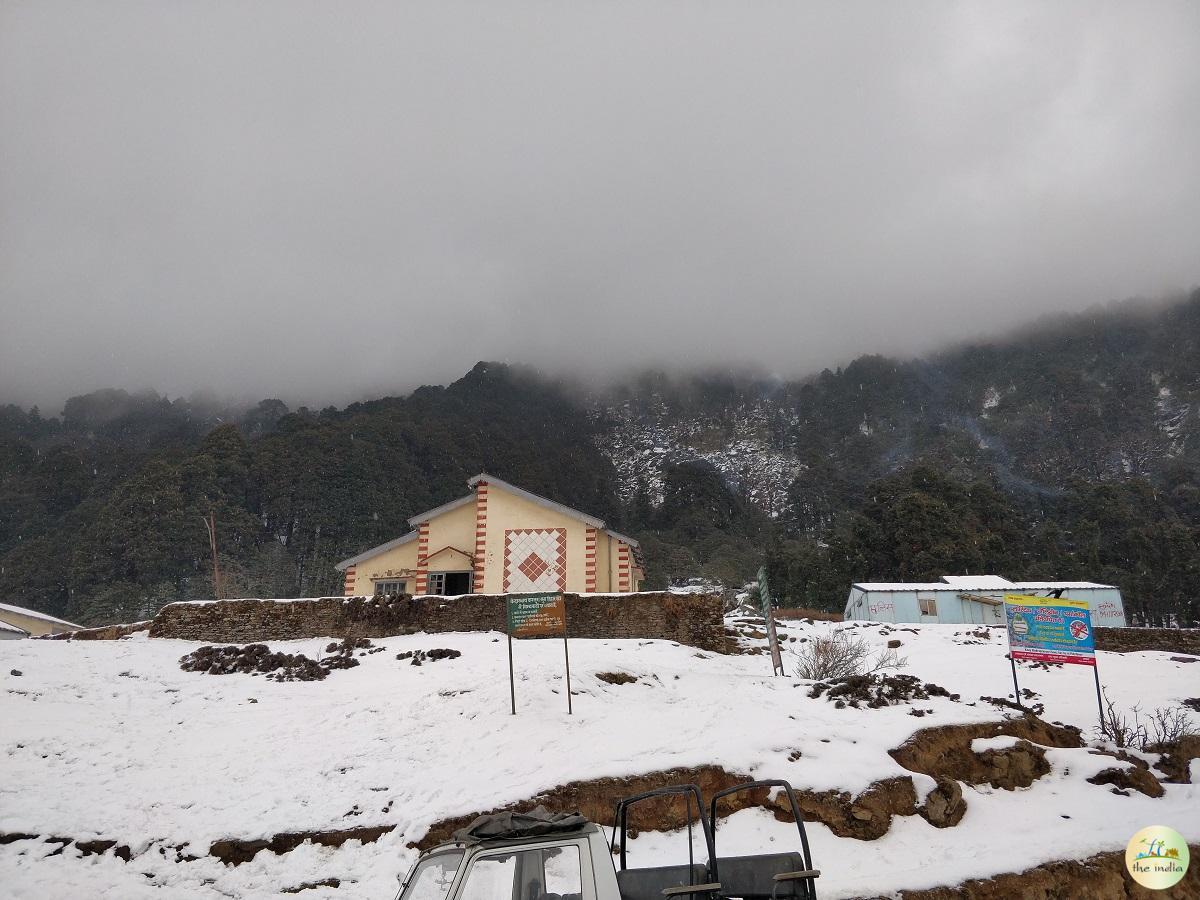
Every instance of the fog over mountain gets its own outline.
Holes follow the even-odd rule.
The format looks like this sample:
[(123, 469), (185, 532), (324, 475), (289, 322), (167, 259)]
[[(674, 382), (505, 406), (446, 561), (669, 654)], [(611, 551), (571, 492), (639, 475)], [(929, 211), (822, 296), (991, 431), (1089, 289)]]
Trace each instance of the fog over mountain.
[(0, 4), (0, 400), (57, 408), (68, 395), (106, 386), (337, 403), (453, 379), (480, 358), (600, 375), (632, 367), (754, 363), (786, 375), (807, 372), (871, 351), (901, 355), (1114, 298), (1161, 295), (1200, 284), (1200, 6), (1192, 2), (1017, 4), (468, 3), (106, 2)]

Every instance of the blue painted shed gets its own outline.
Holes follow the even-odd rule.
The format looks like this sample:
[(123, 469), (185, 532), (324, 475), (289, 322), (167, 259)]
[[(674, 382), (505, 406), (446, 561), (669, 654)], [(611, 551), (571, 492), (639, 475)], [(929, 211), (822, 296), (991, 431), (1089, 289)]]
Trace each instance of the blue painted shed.
[(1012, 582), (999, 576), (982, 575), (978, 576), (944, 576), (940, 582), (916, 583), (856, 583), (851, 587), (844, 613), (844, 620), (873, 621), (896, 623), (933, 623), (995, 625), (1004, 623), (1003, 597), (1011, 594), (1049, 596), (1060, 590), (1063, 597), (1088, 601), (1093, 626), (1124, 626), (1126, 622), (1120, 590), (1113, 586), (1087, 582)]

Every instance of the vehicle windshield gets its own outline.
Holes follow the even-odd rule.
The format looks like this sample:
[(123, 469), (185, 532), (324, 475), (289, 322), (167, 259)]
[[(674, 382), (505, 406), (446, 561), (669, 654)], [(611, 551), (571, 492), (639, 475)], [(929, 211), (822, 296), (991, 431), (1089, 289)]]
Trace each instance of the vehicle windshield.
[(464, 853), (460, 849), (435, 854), (419, 861), (406, 882), (401, 895), (401, 900), (445, 900), (457, 870), (462, 861)]

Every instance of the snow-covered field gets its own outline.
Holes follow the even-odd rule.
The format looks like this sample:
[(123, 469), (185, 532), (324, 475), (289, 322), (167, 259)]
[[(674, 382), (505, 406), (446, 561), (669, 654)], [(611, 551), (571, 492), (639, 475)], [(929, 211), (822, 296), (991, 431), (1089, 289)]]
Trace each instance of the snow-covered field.
[[(415, 853), (405, 847), (439, 820), (522, 800), (561, 783), (713, 763), (742, 774), (789, 779), (797, 788), (860, 791), (881, 778), (911, 774), (921, 792), (933, 788), (933, 779), (904, 770), (886, 753), (922, 727), (1002, 719), (1002, 712), (976, 698), (1009, 695), (1012, 685), (1001, 632), (980, 645), (963, 626), (922, 626), (917, 633), (898, 631), (909, 673), (962, 694), (962, 703), (939, 697), (917, 703), (932, 714), (914, 718), (910, 706), (857, 710), (807, 697), (808, 682), (771, 677), (768, 656), (719, 656), (662, 641), (572, 641), (573, 717), (566, 716), (561, 641), (525, 641), (515, 644), (518, 716), (510, 716), (505, 641), (496, 634), (422, 635), (375, 640), (387, 651), (363, 656), (357, 668), (332, 672), (324, 682), (279, 683), (244, 674), (214, 676), (180, 671), (177, 660), (197, 644), (140, 637), (116, 642), (0, 642), (0, 833), (116, 840), (133, 850), (128, 864), (109, 853), (84, 857), (73, 847), (51, 857), (55, 846), (26, 839), (0, 845), (0, 893), (13, 898), (274, 898), (281, 889), (336, 876), (343, 885), (304, 890), (301, 898), (390, 898)], [(1200, 842), (1200, 761), (1192, 762), (1192, 785), (1166, 785), (1165, 797), (1119, 796), (1084, 779), (1114, 761), (1079, 749), (1049, 752), (1053, 771), (1026, 790), (963, 787), (969, 810), (959, 826), (939, 831), (917, 816), (895, 818), (888, 834), (873, 843), (838, 837), (819, 823), (808, 826), (823, 897), (870, 895), (943, 884), (1121, 848), (1144, 825), (1165, 824)], [(1100, 654), (1100, 673), (1110, 695), (1120, 706), (1150, 709), (1200, 695), (1200, 664), (1173, 663), (1167, 653)], [(206, 854), (212, 840), (387, 824), (397, 827), (374, 844), (324, 848), (306, 844), (280, 856), (264, 850), (246, 864), (228, 867)], [(1097, 713), (1090, 669), (1023, 670), (1021, 684), (1041, 694), (1046, 720), (1079, 725), (1090, 737)], [(753, 852), (794, 846), (795, 830), (758, 810), (746, 810), (722, 823), (722, 852)], [(638, 863), (678, 861), (679, 836), (650, 834), (632, 843)], [(413, 666), (397, 652), (438, 647), (459, 649), (462, 657)], [(811, 636), (839, 625), (786, 623), (785, 640)], [(272, 648), (319, 656), (327, 640), (274, 643)], [(634, 684), (606, 685), (595, 674), (614, 670), (639, 676)], [(882, 646), (879, 628), (860, 631)], [(178, 845), (197, 860), (176, 861)]]

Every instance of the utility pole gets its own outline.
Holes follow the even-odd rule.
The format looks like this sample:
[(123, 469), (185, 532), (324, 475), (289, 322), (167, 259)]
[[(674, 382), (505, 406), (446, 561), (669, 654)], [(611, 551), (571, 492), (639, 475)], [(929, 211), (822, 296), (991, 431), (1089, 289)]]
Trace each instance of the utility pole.
[(210, 549), (212, 558), (214, 595), (217, 600), (222, 599), (222, 590), (218, 558), (216, 539), (215, 513), (210, 509), (208, 516), (202, 518), (209, 536)]

